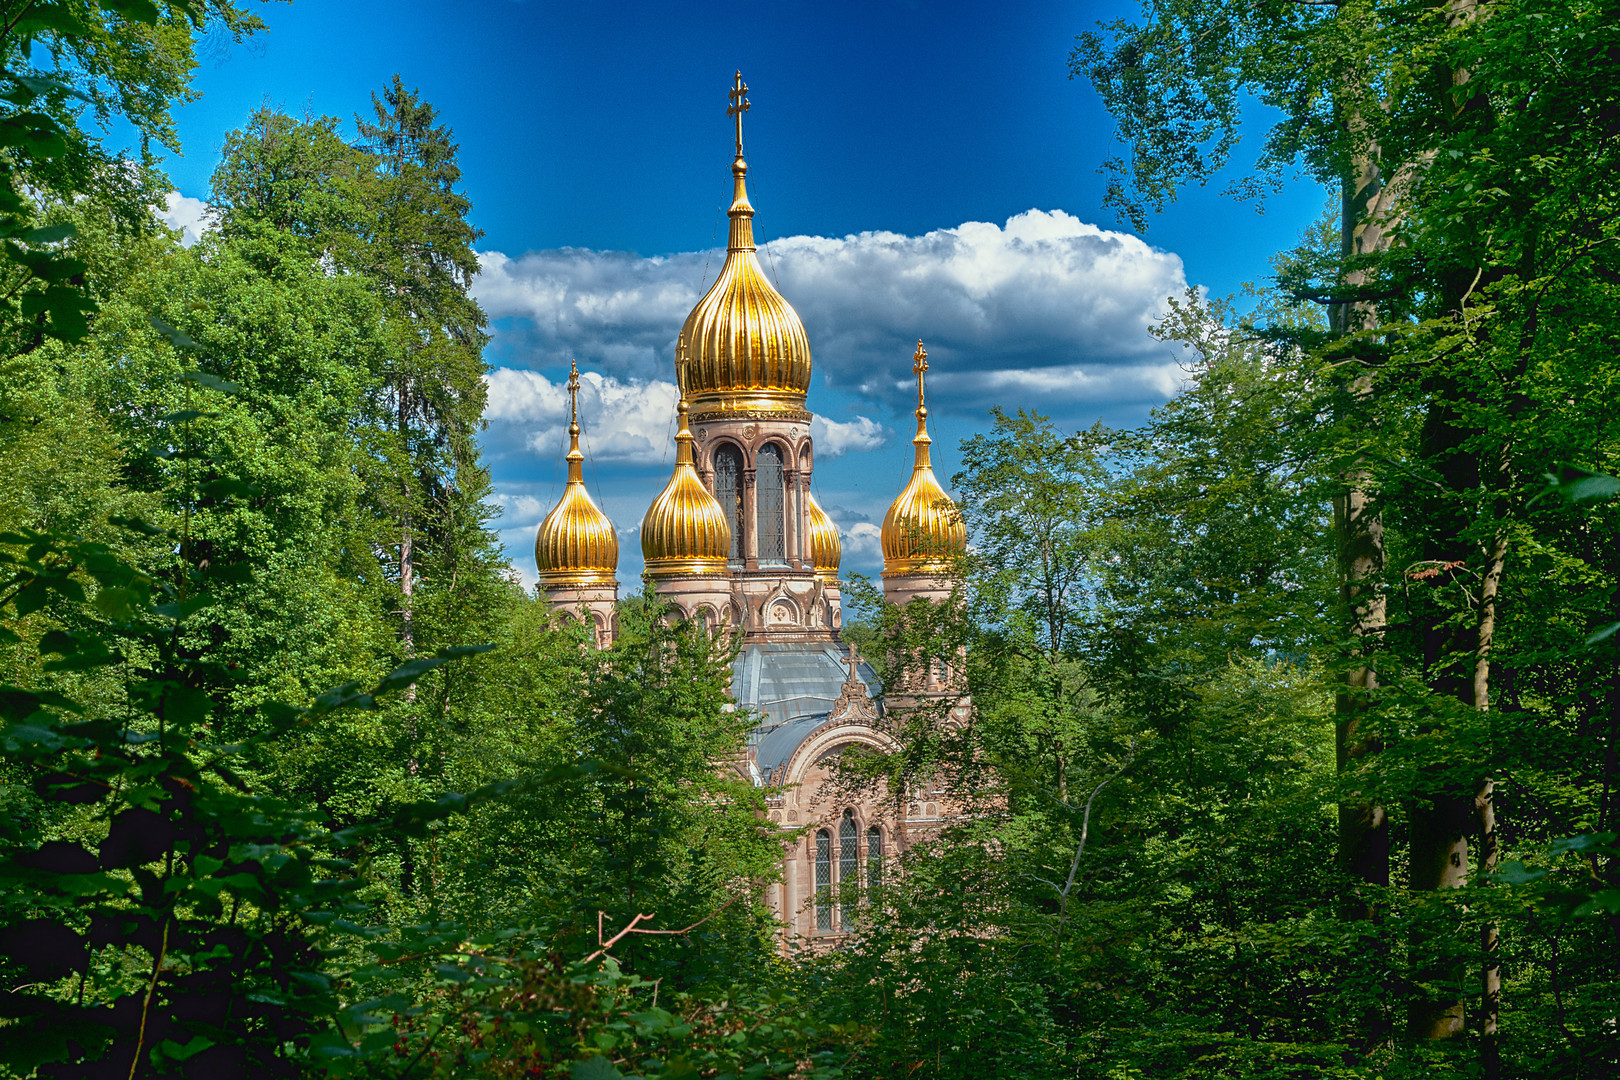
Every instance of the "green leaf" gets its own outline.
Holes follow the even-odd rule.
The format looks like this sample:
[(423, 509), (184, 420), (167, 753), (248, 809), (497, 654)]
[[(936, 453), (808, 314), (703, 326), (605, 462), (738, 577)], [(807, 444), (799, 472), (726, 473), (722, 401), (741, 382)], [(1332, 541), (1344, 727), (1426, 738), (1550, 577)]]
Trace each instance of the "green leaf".
[(73, 11), (63, 6), (35, 3), (27, 7), (25, 16), (17, 20), (11, 31), (20, 36), (35, 37), (42, 31), (51, 31), (64, 36), (83, 37), (88, 35), (89, 30)]
[(96, 610), (111, 620), (117, 622), (127, 622), (132, 618), (137, 607), (143, 598), (130, 588), (122, 586), (104, 586), (97, 592), (93, 602)]
[(416, 659), (406, 662), (383, 677), (374, 689), (372, 694), (380, 694), (412, 685), (419, 680), (421, 676), (442, 666), (448, 662), (448, 658), (436, 656)]
[(42, 666), (45, 672), (58, 672), (82, 671), (115, 664), (122, 662), (124, 658), (120, 653), (102, 650), (80, 652), (55, 660), (45, 662)]
[(1574, 852), (1579, 853), (1605, 848), (1613, 843), (1617, 837), (1614, 832), (1602, 832), (1604, 833), (1582, 834), (1557, 840), (1548, 845), (1548, 854), (1557, 855)]
[(1572, 502), (1611, 498), (1620, 493), (1620, 479), (1604, 474), (1596, 473), (1577, 466), (1564, 465), (1558, 474), (1544, 474), (1550, 489)]
[(52, 652), (62, 654), (68, 654), (75, 653), (81, 650), (82, 646), (76, 636), (69, 632), (58, 629), (49, 630), (40, 640), (39, 645), (40, 652)]
[(1547, 876), (1546, 871), (1528, 869), (1521, 861), (1515, 860), (1504, 863), (1493, 876), (1499, 880), (1509, 884), (1523, 884), (1539, 880)]
[(1591, 634), (1585, 639), (1585, 643), (1589, 645), (1595, 644), (1605, 640), (1620, 630), (1620, 622), (1616, 622)]
[(457, 659), (467, 656), (481, 654), (491, 651), (495, 648), (495, 644), (482, 644), (484, 645), (452, 646), (441, 649), (436, 655), (447, 660)]
[(241, 394), (244, 390), (243, 386), (203, 371), (188, 371), (179, 376), (182, 381), (192, 382), (211, 390), (233, 395)]
[[(91, 100), (88, 96), (75, 88), (69, 83), (51, 76), (29, 73), (5, 72), (5, 76), (22, 89), (23, 93), (18, 96), (27, 99), (52, 93), (87, 101)], [(19, 105), (27, 102), (19, 100)]]
[(158, 9), (150, 0), (99, 0), (100, 6), (129, 20), (147, 25), (157, 25), (160, 15)]
[(31, 229), (22, 235), (22, 239), (31, 244), (39, 244), (59, 242), (77, 236), (76, 226), (70, 222)]
[(176, 349), (193, 350), (198, 348), (197, 344), (188, 335), (172, 326), (154, 314), (149, 314), (149, 322), (158, 332), (168, 339)]
[(152, 1058), (155, 1065), (164, 1057), (177, 1061), (183, 1061), (214, 1045), (214, 1041), (199, 1034), (183, 1045), (168, 1039), (162, 1041), (152, 1052)]
[(67, 342), (78, 342), (88, 334), (88, 322), (81, 310), (65, 307), (52, 307), (49, 318), (49, 329), (53, 335)]
[(250, 498), (263, 494), (263, 487), (235, 478), (223, 478), (200, 485), (200, 493), (206, 498), (220, 500), (231, 498)]
[(1620, 913), (1620, 890), (1612, 889), (1598, 892), (1590, 900), (1576, 908), (1574, 914), (1580, 916), (1595, 914), (1601, 912), (1605, 914), (1613, 914)]
[(159, 605), (153, 609), (160, 615), (181, 622), (194, 613), (215, 603), (217, 599), (208, 593), (199, 593), (183, 601)]
[(158, 527), (137, 517), (111, 516), (107, 520), (114, 525), (147, 536), (170, 536), (170, 531)]
[(586, 1060), (574, 1062), (569, 1069), (570, 1080), (622, 1080), (623, 1074), (606, 1058), (599, 1055)]

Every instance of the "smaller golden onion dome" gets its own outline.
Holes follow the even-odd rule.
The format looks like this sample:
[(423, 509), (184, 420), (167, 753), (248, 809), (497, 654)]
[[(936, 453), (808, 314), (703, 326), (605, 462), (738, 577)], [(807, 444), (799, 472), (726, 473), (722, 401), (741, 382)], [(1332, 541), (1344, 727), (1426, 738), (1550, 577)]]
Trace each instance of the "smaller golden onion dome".
[(543, 586), (554, 587), (599, 585), (616, 585), (615, 573), (618, 559), (618, 541), (612, 522), (593, 502), (583, 483), (577, 403), (579, 377), (576, 364), (572, 366), (568, 387), (570, 399), (570, 448), (567, 455), (568, 478), (562, 498), (541, 523), (536, 537), (535, 554), (539, 579)]
[(924, 401), (924, 374), (927, 369), (927, 353), (919, 339), (913, 369), (918, 381), (917, 433), (914, 439), (915, 461), (912, 477), (905, 488), (890, 506), (881, 527), (881, 547), (884, 559), (883, 577), (925, 574), (943, 574), (951, 571), (954, 560), (966, 551), (966, 531), (957, 506), (941, 487), (932, 470), (929, 449), (931, 442), (926, 425), (927, 412)]
[(813, 566), (818, 576), (828, 585), (837, 585), (841, 557), (841, 542), (837, 528), (812, 495), (807, 492), (810, 542)]
[(655, 578), (708, 574), (725, 574), (731, 543), (731, 531), (719, 503), (705, 487), (695, 471), (692, 447), (693, 439), (688, 424), (689, 407), (684, 393), (679, 402), (675, 468), (671, 479), (644, 516), (640, 535), (647, 573)]

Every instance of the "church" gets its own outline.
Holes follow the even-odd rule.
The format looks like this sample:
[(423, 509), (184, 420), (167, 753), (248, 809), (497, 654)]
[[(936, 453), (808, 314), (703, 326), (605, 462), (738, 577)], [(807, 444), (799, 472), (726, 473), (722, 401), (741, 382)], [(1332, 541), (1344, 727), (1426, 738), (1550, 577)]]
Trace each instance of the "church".
[[(939, 828), (947, 797), (924, 784), (897, 801), (884, 792), (853, 793), (833, 780), (836, 758), (849, 746), (894, 750), (884, 712), (929, 707), (959, 720), (967, 708), (950, 663), (936, 661), (884, 691), (873, 669), (840, 643), (840, 533), (811, 493), (814, 450), (807, 399), (812, 375), (811, 347), (799, 315), (766, 277), (756, 254), (742, 140), (747, 88), (738, 73), (729, 94), (736, 139), (726, 259), (715, 281), (687, 317), (676, 338), (677, 424), (674, 472), (643, 518), (641, 538), (647, 576), (682, 616), (741, 637), (730, 689), (735, 704), (757, 720), (738, 772), (764, 792), (769, 820), (783, 832), (783, 868), (767, 897), (781, 923), (784, 944), (827, 945), (845, 929), (858, 891), (881, 879), (886, 861)], [(589, 622), (601, 646), (615, 637), (618, 543), (614, 528), (584, 488), (575, 369), (570, 378), (570, 436), (565, 493), (539, 526), (535, 550), (540, 588), (558, 613)], [(940, 602), (950, 596), (952, 567), (967, 543), (959, 512), (932, 472), (925, 400), (926, 352), (919, 340), (913, 358), (917, 395), (914, 468), (882, 523), (883, 593), (889, 603)]]

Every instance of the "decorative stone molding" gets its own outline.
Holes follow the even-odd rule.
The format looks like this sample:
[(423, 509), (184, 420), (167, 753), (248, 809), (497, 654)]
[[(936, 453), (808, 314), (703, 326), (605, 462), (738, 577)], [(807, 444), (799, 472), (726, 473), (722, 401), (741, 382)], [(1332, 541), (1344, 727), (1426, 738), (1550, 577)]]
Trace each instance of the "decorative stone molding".
[(876, 706), (872, 700), (867, 685), (858, 673), (859, 656), (855, 645), (852, 641), (848, 648), (848, 676), (842, 685), (840, 695), (829, 710), (829, 718), (840, 723), (856, 723), (869, 724), (878, 718)]
[(691, 423), (710, 423), (736, 420), (797, 422), (807, 424), (812, 417), (807, 409), (745, 409), (732, 411), (720, 410), (706, 410), (692, 413)]

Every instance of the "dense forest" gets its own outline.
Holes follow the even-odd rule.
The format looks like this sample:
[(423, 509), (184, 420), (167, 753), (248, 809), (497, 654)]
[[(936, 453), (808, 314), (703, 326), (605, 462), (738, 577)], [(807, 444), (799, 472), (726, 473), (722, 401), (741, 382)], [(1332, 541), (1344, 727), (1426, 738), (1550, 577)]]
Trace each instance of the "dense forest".
[[(728, 707), (731, 646), (641, 593), (622, 601), (618, 640), (599, 650), (515, 582), (494, 539), (488, 474), (480, 461), (486, 319), (470, 295), (477, 238), (450, 127), (400, 76), (342, 118), (261, 109), (223, 140), (207, 231), (191, 247), (159, 222), (174, 106), (187, 100), (201, 34), (246, 38), (263, 26), (232, 0), (13, 0), (0, 6), (0, 788), (0, 1077), (280, 1076), (1037, 1078), (1588, 1077), (1620, 1071), (1620, 9), (1610, 0), (1161, 0), (1075, 41), (1075, 93), (1100, 93), (1122, 136), (1110, 200), (1139, 229), (1181, 189), (1227, 171), (1242, 136), (1262, 147), (1236, 198), (1302, 172), (1332, 197), (1332, 211), (1238, 298), (1170, 297), (1157, 335), (1185, 358), (1186, 387), (1139, 429), (1067, 431), (1010, 401), (966, 444), (954, 486), (972, 542), (953, 603), (895, 609), (854, 579), (848, 632), (880, 669), (918, 655), (963, 656), (972, 722), (956, 730), (921, 712), (894, 722), (899, 754), (846, 756), (847, 781), (900, 796), (924, 776), (956, 794), (966, 811), (867, 889), (854, 931), (831, 952), (781, 955), (764, 893), (781, 862), (759, 790), (727, 777), (752, 721)], [(135, 152), (108, 149), (113, 122), (134, 132)]]

